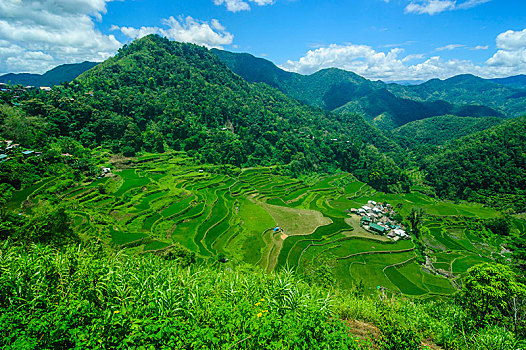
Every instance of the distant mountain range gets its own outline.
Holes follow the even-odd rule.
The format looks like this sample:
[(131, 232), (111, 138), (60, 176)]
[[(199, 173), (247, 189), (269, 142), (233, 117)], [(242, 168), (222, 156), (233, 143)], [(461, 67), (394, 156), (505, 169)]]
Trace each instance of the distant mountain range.
[(461, 75), (445, 80), (434, 79), (418, 85), (404, 85), (393, 83), (387, 84), (380, 81), (371, 81), (354, 73), (334, 68), (322, 70), (310, 75), (303, 75), (282, 70), (271, 62), (245, 53), (241, 54), (218, 50), (212, 51), (234, 72), (250, 82), (262, 82), (277, 88), (286, 94), (307, 104), (338, 113), (358, 113), (381, 128), (392, 129), (412, 121), (436, 116), (449, 115), (476, 117), (518, 117), (526, 112), (526, 85), (523, 86), (525, 75), (501, 79), (487, 80), (471, 75)]
[(491, 79), (491, 82), (492, 81), (499, 84), (512, 86), (522, 88), (526, 88), (526, 75), (515, 75), (517, 76), (506, 77), (508, 78), (503, 78)]
[(0, 76), (0, 83), (3, 83), (15, 85), (20, 84), (24, 86), (34, 86), (38, 87), (45, 86), (50, 86), (58, 85), (65, 81), (70, 82), (81, 74), (97, 65), (99, 63), (86, 61), (78, 64), (63, 64), (52, 69), (43, 74), (18, 73), (18, 74), (11, 73)]
[[(267, 60), (244, 53), (234, 53), (213, 48), (212, 52), (235, 73), (250, 83), (264, 83), (305, 104), (342, 114), (357, 113), (380, 128), (387, 129), (394, 129), (412, 121), (438, 116), (451, 115), (461, 117), (489, 117), (508, 118), (522, 116), (526, 110), (526, 75), (519, 75), (506, 78), (492, 79), (484, 79), (471, 75), (460, 75), (445, 80), (433, 79), (420, 84), (390, 83), (369, 80), (354, 73), (335, 68), (325, 69), (309, 75), (303, 75), (286, 71)], [(67, 64), (56, 67), (42, 75), (34, 74), (7, 74), (0, 77), (0, 82), (5, 83), (39, 86), (53, 86), (65, 81), (70, 81), (98, 64), (93, 62), (84, 62), (77, 64)]]

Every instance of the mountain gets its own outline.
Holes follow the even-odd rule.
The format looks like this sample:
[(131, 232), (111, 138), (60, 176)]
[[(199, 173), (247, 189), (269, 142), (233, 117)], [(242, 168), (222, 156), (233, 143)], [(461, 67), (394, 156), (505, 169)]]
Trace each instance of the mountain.
[(505, 78), (502, 78), (490, 79), (492, 82), (503, 85), (508, 85), (514, 87), (521, 88), (525, 88), (526, 90), (526, 75), (522, 74), (524, 75), (518, 75)]
[(411, 122), (393, 130), (392, 135), (402, 147), (412, 149), (426, 145), (436, 146), (445, 144), (450, 141), (458, 139), (476, 132), (482, 131), (502, 123), (504, 121), (500, 118), (492, 117), (481, 118), (461, 117), (449, 115), (433, 117)]
[(8, 83), (13, 85), (20, 84), (24, 86), (54, 86), (66, 81), (68, 82), (73, 80), (81, 74), (97, 65), (99, 63), (85, 61), (85, 62), (74, 64), (66, 64), (58, 66), (41, 75), (39, 74), (21, 73), (17, 74), (11, 73), (0, 76), (0, 83)]
[[(23, 107), (29, 115), (43, 116), (51, 135), (73, 137), (89, 147), (102, 145), (117, 153), (132, 155), (142, 150), (162, 152), (166, 146), (176, 150), (183, 150), (205, 163), (226, 163), (243, 167), (258, 165), (283, 165), (285, 171), (294, 174), (342, 170), (352, 172), (365, 182), (370, 180), (377, 188), (386, 190), (402, 184), (407, 187), (408, 181), (389, 155), (401, 155), (401, 148), (358, 115), (337, 115), (304, 105), (265, 84), (250, 84), (234, 73), (207, 49), (196, 45), (173, 42), (158, 36), (150, 35), (123, 47), (118, 54), (86, 72), (70, 83), (55, 88), (52, 92), (39, 94), (39, 100), (24, 101)], [(382, 176), (369, 179), (372, 173)]]
[(427, 102), (441, 100), (454, 104), (463, 106), (472, 105), (485, 106), (494, 110), (508, 117), (519, 117), (523, 115), (526, 108), (526, 89), (519, 89), (514, 87), (498, 84), (490, 80), (483, 79), (473, 75), (466, 74), (456, 76), (445, 80), (433, 79), (422, 84), (410, 86), (405, 86), (394, 84), (387, 85), (388, 90), (398, 97), (410, 99), (421, 102)]
[(457, 198), (489, 202), (495, 198), (501, 203), (508, 200), (517, 207), (526, 208), (526, 178), (523, 173), (526, 166), (526, 117), (508, 120), (504, 123), (453, 141), (444, 146), (440, 152), (426, 158), (422, 164), (422, 169), (427, 173), (427, 179), (441, 197)]
[[(412, 121), (447, 114), (454, 114), (459, 116), (482, 117), (490, 116), (505, 117), (504, 113), (482, 105), (464, 101), (447, 102), (440, 98), (423, 98), (414, 94), (410, 96), (403, 93), (405, 86), (397, 84), (387, 84), (380, 81), (371, 81), (351, 72), (334, 68), (324, 69), (310, 75), (303, 75), (284, 71), (265, 59), (258, 58), (246, 53), (241, 54), (218, 50), (212, 51), (231, 69), (246, 80), (253, 82), (261, 82), (277, 88), (286, 94), (306, 104), (338, 113), (359, 113), (367, 120), (384, 129), (392, 129)], [(415, 88), (428, 85), (423, 84), (410, 86), (407, 88)]]
[(450, 114), (462, 117), (483, 117), (490, 116), (503, 118), (502, 114), (488, 107), (472, 105), (462, 106), (455, 105), (441, 100), (420, 102), (411, 99), (401, 98), (396, 96), (386, 89), (381, 89), (373, 91), (369, 94), (354, 101), (347, 103), (343, 106), (333, 111), (339, 113), (349, 112), (363, 115), (377, 126), (384, 129), (392, 129), (404, 125), (413, 121), (438, 116)]
[(310, 75), (303, 75), (283, 70), (267, 60), (255, 57), (246, 53), (234, 53), (213, 48), (212, 52), (218, 56), (232, 71), (250, 82), (265, 83), (306, 104), (318, 107), (327, 110), (332, 110), (343, 105), (355, 97), (360, 97), (382, 87), (383, 83), (370, 81), (354, 73), (334, 68), (324, 69)]

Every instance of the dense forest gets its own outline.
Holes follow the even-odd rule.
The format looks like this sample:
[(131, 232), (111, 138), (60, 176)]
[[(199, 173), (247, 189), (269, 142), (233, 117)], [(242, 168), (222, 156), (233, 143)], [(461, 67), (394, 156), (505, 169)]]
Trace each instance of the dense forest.
[(27, 147), (42, 146), (45, 141), (30, 132), (49, 137), (70, 137), (86, 147), (105, 146), (114, 152), (130, 156), (142, 150), (161, 152), (167, 147), (176, 150), (183, 150), (207, 163), (227, 163), (239, 166), (282, 164), (287, 166), (283, 170), (295, 175), (315, 171), (333, 171), (337, 169), (354, 172), (363, 180), (370, 182), (382, 190), (400, 191), (407, 190), (409, 183), (407, 177), (397, 166), (392, 157), (402, 157), (398, 145), (355, 114), (336, 115), (303, 105), (264, 84), (250, 84), (234, 74), (209, 50), (192, 44), (182, 44), (152, 35), (136, 41), (120, 50), (119, 54), (85, 73), (73, 82), (59, 86), (49, 93), (30, 93), (22, 104), (23, 112), (3, 114), (1, 122), (5, 124), (4, 138), (15, 138), (13, 130), (22, 113), (26, 115), (25, 122), (32, 125), (16, 140)]
[[(423, 161), (422, 168), (427, 174), (427, 178), (434, 187), (439, 195), (447, 197), (498, 203), (507, 202), (519, 211), (525, 211), (526, 179), (523, 172), (526, 167), (526, 117), (522, 117), (477, 133), (453, 141), (435, 154), (428, 157)], [(498, 196), (496, 202), (494, 196)]]
[(427, 118), (406, 124), (392, 131), (392, 135), (402, 147), (410, 149), (421, 147), (438, 146), (450, 141), (469, 135), (476, 132), (482, 131), (494, 126), (501, 124), (504, 120), (494, 117), (479, 118), (467, 117), (459, 117), (451, 115)]
[(523, 86), (504, 85), (491, 80), (487, 80), (468, 74), (456, 76), (445, 80), (435, 79), (430, 80), (422, 84), (413, 86), (404, 86), (396, 84), (389, 84), (388, 89), (398, 97), (407, 98), (418, 101), (430, 101), (443, 100), (453, 104), (466, 105), (470, 104), (485, 106), (493, 109), (509, 117), (519, 117), (524, 115), (526, 100), (525, 90)]

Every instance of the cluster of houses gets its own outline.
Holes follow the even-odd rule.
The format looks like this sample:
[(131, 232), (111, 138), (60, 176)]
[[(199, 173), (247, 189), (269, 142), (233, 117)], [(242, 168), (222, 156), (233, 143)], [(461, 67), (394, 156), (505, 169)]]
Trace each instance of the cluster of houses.
[[(20, 147), (20, 145), (15, 143), (11, 140), (3, 140), (5, 141), (0, 140), (0, 163), (2, 163), (10, 159), (9, 155), (19, 151)], [(24, 150), (20, 153), (26, 158), (33, 156), (40, 156), (42, 152), (36, 152), (33, 150)]]
[(377, 202), (369, 200), (367, 204), (358, 209), (354, 208), (346, 211), (351, 215), (357, 215), (361, 217), (360, 224), (364, 229), (377, 233), (381, 235), (385, 235), (396, 241), (400, 239), (408, 239), (409, 236), (401, 225), (394, 220), (393, 218), (396, 214), (391, 204)]

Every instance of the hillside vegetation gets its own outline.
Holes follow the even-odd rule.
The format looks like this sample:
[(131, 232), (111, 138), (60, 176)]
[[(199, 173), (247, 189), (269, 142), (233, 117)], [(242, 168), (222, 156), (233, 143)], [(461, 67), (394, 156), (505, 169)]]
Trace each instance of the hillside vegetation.
[(503, 119), (492, 117), (482, 118), (460, 117), (449, 115), (444, 116), (434, 117), (411, 122), (392, 131), (392, 135), (402, 147), (412, 149), (424, 146), (435, 146), (442, 145), (447, 142), (484, 130), (502, 123)]
[[(482, 117), (493, 110), (481, 105), (453, 104), (439, 100), (413, 101), (388, 90), (382, 82), (371, 82), (351, 73), (330, 69), (307, 77), (286, 73), (262, 60), (247, 70), (254, 57), (223, 53), (150, 35), (123, 47), (116, 56), (83, 73), (79, 78), (45, 92), (6, 86), (0, 96), (0, 348), (13, 349), (375, 349), (523, 349), (526, 332), (526, 288), (523, 271), (526, 264), (525, 170), (526, 117), (506, 120), (500, 117)], [(213, 52), (217, 52), (252, 75), (248, 82), (230, 70)], [(278, 90), (286, 87), (320, 103), (310, 107)], [(374, 123), (385, 128), (406, 124), (390, 133), (370, 124), (352, 108), (376, 115)], [(448, 115), (414, 121), (410, 118), (453, 110), (464, 117)], [(360, 103), (345, 111), (350, 96), (360, 95)], [(262, 77), (272, 77), (271, 86), (255, 82)], [(317, 108), (342, 107), (339, 114)]]
[(522, 211), (526, 208), (525, 198), (526, 190), (526, 178), (523, 173), (526, 166), (526, 117), (522, 117), (454, 141), (448, 144), (439, 153), (430, 156), (423, 161), (422, 168), (428, 173), (427, 178), (440, 195), (452, 198), (473, 199), (490, 203), (495, 201), (494, 196), (500, 197), (500, 202), (511, 202), (517, 210)]
[[(45, 125), (45, 134), (51, 137), (70, 137), (79, 141), (86, 147), (104, 146), (128, 156), (142, 150), (161, 152), (167, 147), (176, 150), (183, 150), (206, 163), (226, 163), (238, 166), (289, 164), (289, 173), (297, 175), (310, 172), (332, 172), (338, 169), (355, 172), (364, 181), (368, 181), (371, 173), (378, 172), (382, 175), (384, 189), (399, 190), (408, 189), (408, 178), (390, 157), (403, 157), (397, 145), (357, 115), (336, 115), (306, 106), (263, 84), (250, 84), (234, 74), (206, 48), (190, 44), (182, 44), (151, 35), (134, 42), (120, 50), (119, 54), (85, 73), (72, 83), (56, 88), (51, 92), (25, 96), (22, 106), (27, 116), (40, 118)], [(14, 120), (7, 117), (8, 123)]]
[[(471, 315), (458, 305), (447, 302), (416, 303), (377, 296), (366, 299), (359, 291), (351, 294), (307, 284), (291, 272), (267, 274), (249, 267), (184, 266), (179, 259), (172, 260), (155, 256), (131, 256), (123, 252), (115, 253), (105, 252), (100, 245), (92, 244), (55, 249), (50, 246), (32, 245), (23, 247), (9, 242), (0, 242), (2, 274), (0, 280), (0, 347), (7, 349), (107, 348), (224, 349), (427, 349), (433, 342), (449, 349), (480, 349), (481, 345), (504, 350), (513, 349), (520, 345), (514, 335), (501, 326), (491, 325), (480, 327), (470, 319)], [(514, 279), (502, 281), (517, 284)]]
[[(464, 84), (462, 75), (431, 86), (433, 81), (419, 85), (405, 86), (397, 84), (386, 84), (380, 81), (371, 81), (351, 72), (333, 68), (321, 70), (310, 75), (304, 75), (283, 71), (270, 62), (247, 54), (240, 54), (217, 50), (212, 50), (224, 63), (237, 74), (252, 82), (262, 82), (277, 88), (286, 94), (306, 104), (340, 113), (359, 113), (367, 120), (382, 128), (391, 129), (401, 126), (409, 122), (430, 117), (452, 114), (458, 116), (481, 117), (493, 116), (498, 117), (520, 115), (520, 109), (526, 105), (526, 100), (519, 97), (517, 89), (479, 78), (472, 84)], [(517, 97), (512, 103), (508, 99), (509, 95)]]
[(410, 86), (412, 85), (405, 86), (394, 84), (389, 84), (388, 89), (397, 96), (423, 102), (430, 101), (443, 100), (453, 104), (464, 105), (477, 105), (489, 107), (509, 117), (519, 117), (524, 115), (526, 100), (525, 90), (521, 88), (500, 84), (490, 80), (486, 80), (475, 76), (466, 74), (457, 76), (445, 80), (433, 79), (420, 85)]

